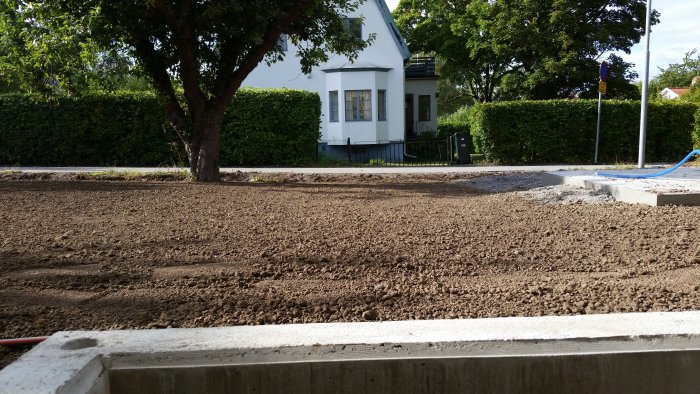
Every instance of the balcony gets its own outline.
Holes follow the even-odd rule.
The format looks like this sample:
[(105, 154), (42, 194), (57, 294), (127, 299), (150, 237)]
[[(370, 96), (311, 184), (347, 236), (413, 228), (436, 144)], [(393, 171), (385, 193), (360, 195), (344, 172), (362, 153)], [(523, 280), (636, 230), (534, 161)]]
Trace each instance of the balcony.
[(405, 70), (405, 77), (408, 79), (435, 78), (437, 78), (436, 72), (435, 57), (414, 57), (409, 60), (409, 62)]

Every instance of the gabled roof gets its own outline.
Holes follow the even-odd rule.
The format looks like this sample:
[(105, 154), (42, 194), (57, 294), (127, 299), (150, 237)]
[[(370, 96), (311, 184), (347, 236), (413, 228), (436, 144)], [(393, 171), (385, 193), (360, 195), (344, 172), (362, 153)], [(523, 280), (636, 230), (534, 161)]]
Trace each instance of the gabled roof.
[(375, 0), (376, 4), (382, 15), (393, 38), (402, 56), (405, 61), (410, 59), (411, 55), (410, 51), (404, 39), (399, 31), (391, 12), (386, 4), (384, 0)]
[(665, 88), (661, 91), (661, 95), (665, 98), (671, 99), (675, 99), (689, 92), (691, 88)]
[(670, 90), (680, 96), (681, 96), (689, 92), (690, 90), (690, 88), (669, 88), (669, 90)]

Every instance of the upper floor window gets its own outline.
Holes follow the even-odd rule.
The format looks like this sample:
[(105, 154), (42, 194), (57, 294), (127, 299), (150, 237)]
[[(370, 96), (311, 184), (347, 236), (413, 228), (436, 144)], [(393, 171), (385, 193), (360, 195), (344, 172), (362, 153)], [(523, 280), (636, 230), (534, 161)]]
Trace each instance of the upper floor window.
[(372, 121), (371, 92), (371, 90), (349, 90), (345, 92), (345, 121)]
[(288, 36), (287, 34), (283, 34), (279, 37), (278, 41), (278, 45), (281, 49), (283, 51), (288, 51)]
[(358, 39), (362, 39), (362, 18), (344, 18), (344, 22), (345, 30), (352, 36)]

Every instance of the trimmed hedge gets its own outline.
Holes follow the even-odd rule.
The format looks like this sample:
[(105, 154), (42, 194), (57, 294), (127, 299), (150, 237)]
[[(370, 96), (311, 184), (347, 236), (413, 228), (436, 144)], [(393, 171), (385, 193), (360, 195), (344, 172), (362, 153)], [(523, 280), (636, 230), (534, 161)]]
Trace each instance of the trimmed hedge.
[(175, 133), (164, 131), (160, 101), (153, 95), (145, 93), (116, 93), (111, 95), (89, 94), (78, 99), (60, 98), (50, 102), (39, 101), (38, 97), (14, 94), (0, 96), (0, 141), (0, 163), (10, 165), (150, 165), (172, 164), (178, 157), (176, 152), (179, 146)]
[(456, 133), (470, 133), (469, 112), (469, 107), (464, 107), (451, 114), (438, 118), (438, 136), (448, 136), (453, 135)]
[(694, 146), (696, 149), (700, 149), (700, 108), (695, 114), (695, 123), (693, 133), (693, 142)]
[[(60, 98), (47, 103), (34, 96), (14, 94), (0, 96), (0, 164), (9, 165), (143, 166), (186, 165), (187, 159), (181, 141), (167, 125), (159, 99), (153, 94), (134, 92), (121, 92), (110, 94), (91, 94), (76, 98)], [(320, 99), (316, 93), (287, 90), (240, 90), (225, 117), (222, 127), (220, 165), (300, 164), (315, 161), (319, 135)]]
[[(503, 163), (591, 163), (594, 157), (597, 114), (597, 100), (554, 100), (550, 101), (519, 101), (483, 104), (472, 107), (469, 114), (472, 135), (476, 149), (485, 155), (486, 160)], [(697, 131), (693, 142), (693, 127), (700, 122), (697, 118), (698, 106), (694, 104), (673, 102), (649, 103), (646, 154), (647, 161), (663, 161), (674, 162), (684, 157), (699, 141)], [(638, 154), (640, 103), (632, 101), (605, 101), (603, 105), (599, 151), (599, 161), (608, 163), (636, 161)]]
[(317, 161), (317, 145), (320, 135), (321, 102), (318, 93), (283, 89), (245, 89), (238, 92), (226, 116), (222, 127), (220, 160), (221, 166), (252, 165), (294, 165), (309, 164)]

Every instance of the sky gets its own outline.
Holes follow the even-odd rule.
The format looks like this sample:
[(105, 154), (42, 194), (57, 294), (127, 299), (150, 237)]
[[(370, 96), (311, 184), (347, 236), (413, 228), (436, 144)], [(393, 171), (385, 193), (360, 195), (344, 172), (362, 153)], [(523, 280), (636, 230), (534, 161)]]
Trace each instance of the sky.
[[(665, 68), (670, 64), (681, 62), (685, 53), (696, 48), (700, 51), (700, 0), (647, 0), (652, 2), (652, 7), (660, 12), (660, 23), (652, 27), (650, 49), (650, 79), (659, 74), (659, 67)], [(631, 54), (620, 53), (619, 55), (629, 62), (635, 64), (635, 68), (641, 79), (644, 70), (645, 40), (643, 36), (641, 42), (631, 48)], [(391, 11), (398, 5), (399, 0), (385, 0)]]

